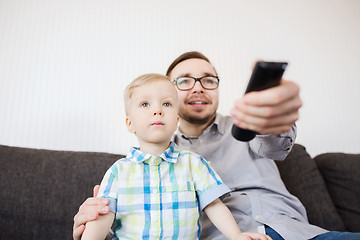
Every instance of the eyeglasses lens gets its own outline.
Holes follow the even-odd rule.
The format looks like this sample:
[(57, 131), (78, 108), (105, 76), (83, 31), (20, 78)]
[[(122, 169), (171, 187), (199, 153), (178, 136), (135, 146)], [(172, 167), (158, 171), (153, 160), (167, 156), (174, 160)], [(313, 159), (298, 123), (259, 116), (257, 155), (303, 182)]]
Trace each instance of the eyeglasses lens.
[(200, 81), (201, 84), (204, 89), (210, 89), (208, 90), (215, 89), (219, 86), (218, 85), (219, 81), (217, 77), (210, 76), (206, 76), (201, 78), (183, 77), (180, 77), (176, 79), (176, 83), (177, 87), (181, 90), (187, 90), (192, 89), (195, 85), (196, 81)]

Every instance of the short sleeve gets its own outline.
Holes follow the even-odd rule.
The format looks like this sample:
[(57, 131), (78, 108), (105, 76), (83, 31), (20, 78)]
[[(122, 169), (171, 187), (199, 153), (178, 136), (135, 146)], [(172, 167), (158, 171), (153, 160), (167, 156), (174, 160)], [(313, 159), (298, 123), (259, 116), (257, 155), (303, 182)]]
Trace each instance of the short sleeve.
[(97, 197), (101, 198), (105, 198), (109, 199), (109, 203), (110, 211), (116, 213), (117, 199), (118, 179), (119, 169), (117, 164), (115, 163), (108, 169), (103, 178), (101, 182), (99, 191)]
[(201, 211), (209, 204), (215, 200), (230, 192), (230, 190), (223, 182), (219, 176), (211, 167), (208, 161), (207, 161), (202, 157), (198, 155), (193, 155), (191, 161), (191, 172), (194, 182), (195, 188), (199, 201), (199, 207)]

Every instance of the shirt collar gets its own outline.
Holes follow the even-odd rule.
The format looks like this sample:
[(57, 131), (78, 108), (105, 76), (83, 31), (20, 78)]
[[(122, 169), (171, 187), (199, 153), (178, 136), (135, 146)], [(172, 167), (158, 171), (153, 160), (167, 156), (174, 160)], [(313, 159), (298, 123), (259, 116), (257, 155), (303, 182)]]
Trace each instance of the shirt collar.
[[(225, 119), (220, 113), (216, 113), (216, 116), (214, 122), (208, 127), (204, 130), (204, 133), (210, 131), (214, 131), (218, 132), (223, 135), (224, 135), (226, 128), (226, 123)], [(173, 139), (175, 142), (179, 139), (178, 138), (192, 139), (190, 138), (199, 138), (197, 137), (189, 136), (185, 136), (180, 130), (179, 128), (178, 128), (175, 133)]]
[(171, 141), (169, 146), (161, 155), (157, 156), (147, 153), (143, 152), (137, 147), (131, 147), (128, 154), (126, 158), (128, 158), (131, 162), (138, 163), (144, 162), (153, 165), (158, 165), (163, 161), (171, 162), (172, 163), (176, 163), (178, 156), (180, 152), (177, 146), (174, 142)]
[(214, 123), (210, 126), (211, 130), (215, 130), (217, 129), (219, 133), (222, 133), (220, 134), (224, 135), (226, 128), (226, 122), (224, 117), (219, 113), (217, 113), (216, 116)]

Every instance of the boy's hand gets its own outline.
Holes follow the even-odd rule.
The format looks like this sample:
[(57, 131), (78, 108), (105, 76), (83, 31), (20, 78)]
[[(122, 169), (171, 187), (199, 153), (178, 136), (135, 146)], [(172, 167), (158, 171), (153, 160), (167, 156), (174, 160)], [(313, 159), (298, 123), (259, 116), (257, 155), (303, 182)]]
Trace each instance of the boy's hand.
[(233, 240), (272, 240), (272, 238), (270, 236), (258, 233), (246, 232), (242, 232)]
[(248, 93), (241, 98), (235, 101), (234, 106), (230, 112), (234, 120), (234, 124), (240, 128), (252, 130), (262, 135), (269, 134), (275, 135), (289, 131), (299, 116), (299, 108), (303, 105), (299, 95), (300, 87), (291, 81), (281, 80), (280, 85), (278, 86), (261, 91)]
[(80, 240), (83, 233), (85, 229), (85, 224), (90, 221), (97, 219), (98, 215), (101, 214), (105, 214), (109, 213), (110, 209), (107, 205), (109, 204), (109, 200), (108, 199), (96, 198), (98, 192), (100, 187), (101, 186), (97, 185), (94, 188), (93, 193), (94, 197), (86, 199), (84, 203), (80, 206), (79, 211), (74, 217), (73, 234), (73, 239), (76, 240)]

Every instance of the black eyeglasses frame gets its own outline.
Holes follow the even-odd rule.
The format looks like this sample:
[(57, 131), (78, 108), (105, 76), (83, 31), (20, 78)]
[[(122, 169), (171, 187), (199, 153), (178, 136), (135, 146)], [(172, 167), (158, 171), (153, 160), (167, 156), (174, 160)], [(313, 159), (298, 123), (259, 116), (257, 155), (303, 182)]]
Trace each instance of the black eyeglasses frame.
[[(201, 86), (205, 89), (209, 90), (213, 90), (218, 88), (220, 80), (218, 76), (207, 75), (199, 78), (197, 78), (188, 76), (184, 76), (178, 77), (173, 80), (173, 82), (179, 90), (183, 91), (187, 91), (193, 89), (197, 81), (198, 82), (199, 82)], [(177, 83), (177, 80), (180, 78), (189, 78), (194, 79), (194, 83), (192, 87), (187, 89), (180, 89)], [(214, 88), (208, 88), (204, 87), (202, 82), (200, 81), (204, 78), (206, 78), (207, 77), (212, 77), (216, 79), (217, 79), (217, 86)]]

